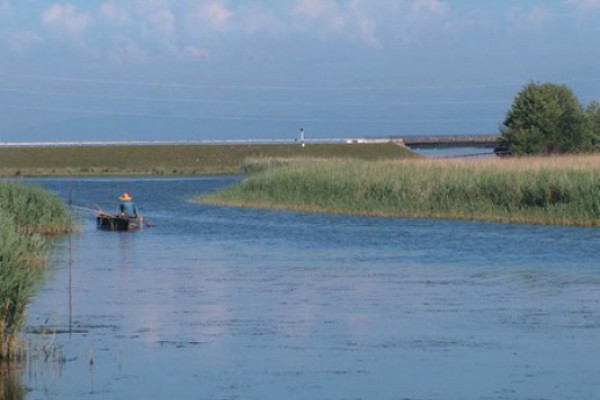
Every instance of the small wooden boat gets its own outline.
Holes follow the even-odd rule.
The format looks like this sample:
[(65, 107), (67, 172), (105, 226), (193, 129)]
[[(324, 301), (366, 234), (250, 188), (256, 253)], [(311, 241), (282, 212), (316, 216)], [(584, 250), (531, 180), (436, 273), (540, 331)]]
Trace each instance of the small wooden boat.
[(143, 226), (143, 217), (139, 215), (135, 217), (130, 217), (118, 215), (112, 215), (101, 212), (97, 216), (97, 228), (102, 230), (115, 231), (128, 231), (141, 229)]

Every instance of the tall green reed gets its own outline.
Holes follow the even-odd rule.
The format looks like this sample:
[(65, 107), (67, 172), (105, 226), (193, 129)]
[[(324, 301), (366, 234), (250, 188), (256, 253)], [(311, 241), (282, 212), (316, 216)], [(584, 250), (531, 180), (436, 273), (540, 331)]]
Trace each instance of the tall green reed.
[(570, 159), (522, 160), (458, 162), (447, 160), (419, 160), (396, 162), (372, 162), (353, 160), (293, 160), (271, 163), (260, 172), (238, 185), (203, 200), (207, 202), (245, 206), (292, 209), (310, 211), (381, 216), (454, 218), (561, 225), (598, 226), (600, 221), (600, 158), (596, 157), (588, 165), (578, 166)]
[(31, 234), (35, 233), (47, 235), (58, 235), (71, 232), (73, 226), (71, 217), (58, 197), (51, 193), (37, 186), (27, 186), (16, 183), (5, 183), (0, 185), (0, 210), (3, 210), (12, 215), (16, 226), (23, 234)]
[(0, 215), (1, 224), (0, 229), (0, 360), (18, 358), (16, 337), (25, 320), (25, 309), (33, 294), (35, 285), (40, 277), (40, 266), (42, 261), (43, 239), (39, 236), (26, 236), (17, 232), (10, 216), (3, 212)]
[(34, 293), (35, 286), (41, 279), (44, 262), (45, 241), (43, 235), (55, 235), (72, 231), (73, 227), (72, 221), (60, 199), (40, 188), (10, 183), (0, 184), (0, 360), (13, 360), (22, 357), (22, 353), (19, 349), (17, 335), (25, 320), (25, 310)]

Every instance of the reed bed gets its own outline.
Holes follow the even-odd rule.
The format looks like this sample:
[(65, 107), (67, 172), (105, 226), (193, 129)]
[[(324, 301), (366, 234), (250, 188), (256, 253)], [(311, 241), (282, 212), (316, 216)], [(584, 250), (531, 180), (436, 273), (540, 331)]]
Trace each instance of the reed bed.
[(71, 216), (67, 213), (63, 203), (54, 195), (39, 187), (12, 183), (0, 184), (0, 209), (11, 215), (16, 228), (22, 233), (26, 235), (34, 234), (51, 235), (58, 235), (71, 232), (73, 225), (71, 220)]
[(464, 219), (571, 226), (600, 226), (600, 155), (575, 156), (510, 159), (448, 160), (419, 159), (415, 160), (393, 161), (326, 160), (320, 159), (255, 161), (256, 165), (246, 167), (251, 170), (262, 171), (239, 184), (214, 195), (198, 199), (202, 202), (225, 205), (371, 216)]
[(44, 254), (46, 249), (44, 235), (54, 235), (71, 232), (74, 226), (63, 205), (57, 197), (39, 188), (13, 184), (0, 184), (0, 360), (18, 360), (24, 355), (17, 339), (17, 335), (25, 320), (25, 309), (34, 293), (35, 286), (41, 280), (45, 258)]

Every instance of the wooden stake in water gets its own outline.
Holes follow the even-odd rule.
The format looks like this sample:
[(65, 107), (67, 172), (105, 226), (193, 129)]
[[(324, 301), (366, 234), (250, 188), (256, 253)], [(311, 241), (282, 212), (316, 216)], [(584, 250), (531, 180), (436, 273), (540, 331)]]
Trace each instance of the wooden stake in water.
[[(69, 298), (69, 334), (72, 335), (72, 309), (73, 311), (72, 302), (72, 261), (73, 263), (72, 254), (72, 236), (73, 235), (69, 234), (68, 241), (68, 246), (69, 250), (68, 259), (69, 274), (68, 276)], [(73, 217), (72, 196), (72, 187), (70, 184), (68, 198), (69, 212), (72, 218)]]

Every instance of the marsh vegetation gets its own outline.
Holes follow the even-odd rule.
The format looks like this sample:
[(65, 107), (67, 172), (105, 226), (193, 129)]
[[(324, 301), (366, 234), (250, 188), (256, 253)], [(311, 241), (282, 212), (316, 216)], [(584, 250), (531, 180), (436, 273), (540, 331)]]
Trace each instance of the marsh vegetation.
[(572, 226), (600, 226), (600, 155), (505, 159), (376, 161), (308, 159), (300, 160), (255, 160), (246, 166), (246, 170), (258, 172), (245, 181), (216, 194), (196, 199), (201, 202), (224, 205), (372, 216), (444, 218)]
[(166, 176), (189, 175), (213, 175), (238, 174), (241, 166), (247, 158), (300, 157), (345, 158), (371, 160), (380, 160), (416, 157), (416, 154), (404, 147), (391, 143), (358, 143), (354, 144), (311, 144), (304, 147), (297, 144), (239, 145), (168, 145), (43, 147), (0, 148), (0, 176), (97, 176), (150, 175)]
[(34, 293), (35, 287), (42, 279), (46, 245), (45, 236), (64, 234), (72, 231), (73, 223), (62, 202), (55, 196), (41, 188), (25, 186), (20, 184), (6, 183), (0, 185), (0, 355), (0, 360), (20, 360), (24, 355), (24, 349), (16, 338), (25, 320), (25, 309)]

